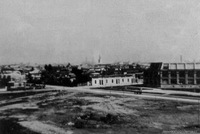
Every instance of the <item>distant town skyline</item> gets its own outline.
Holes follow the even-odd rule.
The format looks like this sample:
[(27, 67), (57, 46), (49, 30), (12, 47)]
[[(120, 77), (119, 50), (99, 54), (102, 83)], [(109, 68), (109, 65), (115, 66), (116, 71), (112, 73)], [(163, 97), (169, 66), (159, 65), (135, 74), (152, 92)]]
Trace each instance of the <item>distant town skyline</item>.
[(85, 61), (93, 61), (97, 63), (100, 54), (102, 63), (111, 63), (119, 61), (142, 62), (154, 62), (158, 61), (167, 62), (180, 62), (180, 55), (182, 55), (183, 61), (200, 61), (199, 45), (200, 43), (200, 1), (196, 0), (189, 1), (187, 0), (142, 0), (138, 1), (134, 0), (77, 0), (50, 0), (46, 1), (42, 0), (22, 0), (18, 1), (12, 0), (0, 1), (0, 64), (25, 63), (36, 63), (40, 64), (53, 63), (66, 63), (79, 64)]

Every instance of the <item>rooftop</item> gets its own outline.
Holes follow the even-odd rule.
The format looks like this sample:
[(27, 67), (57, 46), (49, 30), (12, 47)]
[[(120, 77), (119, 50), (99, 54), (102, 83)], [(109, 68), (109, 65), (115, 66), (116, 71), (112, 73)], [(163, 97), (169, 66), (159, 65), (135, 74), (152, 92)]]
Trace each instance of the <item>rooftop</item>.
[(91, 78), (104, 78), (117, 77), (130, 77), (134, 75), (130, 75), (126, 74), (127, 75), (106, 75), (94, 76)]
[(159, 62), (155, 63), (151, 63), (150, 68), (148, 69), (157, 70), (197, 70), (199, 69), (200, 71), (200, 63), (166, 63)]
[(189, 70), (200, 69), (200, 63), (163, 63), (161, 69), (172, 70)]

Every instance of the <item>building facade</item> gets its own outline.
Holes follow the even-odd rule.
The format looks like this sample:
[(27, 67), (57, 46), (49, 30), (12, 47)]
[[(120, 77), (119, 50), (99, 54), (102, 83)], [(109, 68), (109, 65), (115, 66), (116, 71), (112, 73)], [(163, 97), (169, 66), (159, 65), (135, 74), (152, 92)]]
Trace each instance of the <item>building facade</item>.
[(200, 88), (200, 63), (151, 63), (150, 68), (145, 71), (144, 74), (144, 85), (153, 87), (170, 88)]
[(91, 86), (95, 87), (99, 87), (114, 86), (118, 86), (129, 85), (144, 84), (142, 83), (143, 81), (141, 80), (134, 77), (136, 76), (104, 76), (102, 77), (93, 77), (92, 79)]

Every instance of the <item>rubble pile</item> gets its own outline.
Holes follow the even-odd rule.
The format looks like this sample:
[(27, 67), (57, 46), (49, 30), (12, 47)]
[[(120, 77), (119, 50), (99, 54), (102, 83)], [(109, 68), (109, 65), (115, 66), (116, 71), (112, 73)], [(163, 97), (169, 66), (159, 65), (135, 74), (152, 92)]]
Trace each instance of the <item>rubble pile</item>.
[(78, 116), (75, 122), (74, 127), (79, 128), (110, 128), (112, 124), (117, 124), (121, 123), (120, 118), (120, 117), (116, 115), (112, 115), (110, 114), (104, 115), (92, 113), (87, 113), (89, 114), (85, 114), (81, 116)]

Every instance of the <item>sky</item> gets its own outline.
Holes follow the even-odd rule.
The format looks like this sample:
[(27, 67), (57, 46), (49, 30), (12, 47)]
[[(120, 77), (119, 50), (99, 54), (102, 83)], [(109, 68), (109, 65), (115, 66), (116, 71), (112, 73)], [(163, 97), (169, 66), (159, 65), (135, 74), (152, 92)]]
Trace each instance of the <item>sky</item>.
[(142, 62), (180, 62), (180, 55), (182, 55), (184, 61), (200, 61), (200, 0), (16, 0), (0, 0), (0, 64), (7, 64), (23, 62), (24, 63), (67, 63), (78, 64), (87, 60), (97, 62), (100, 54), (102, 63), (111, 63), (119, 61)]

